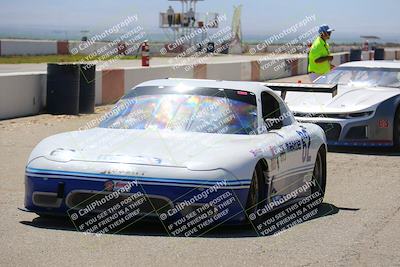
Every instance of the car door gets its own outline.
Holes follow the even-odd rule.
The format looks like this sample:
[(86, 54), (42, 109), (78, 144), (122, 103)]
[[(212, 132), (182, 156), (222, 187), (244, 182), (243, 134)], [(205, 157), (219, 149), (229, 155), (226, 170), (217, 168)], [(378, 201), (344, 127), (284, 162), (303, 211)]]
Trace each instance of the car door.
[(307, 176), (313, 167), (312, 159), (309, 154), (309, 150), (311, 143), (311, 139), (306, 129), (301, 127), (298, 123), (296, 123), (291, 112), (280, 98), (269, 91), (263, 91), (261, 96), (263, 120), (268, 134), (272, 134), (276, 135), (274, 143), (270, 144), (270, 148), (274, 157), (271, 162), (276, 165), (276, 173), (270, 178), (269, 191), (272, 201), (278, 200), (283, 197), (294, 192), (299, 198), (306, 195), (310, 192), (299, 192), (298, 188), (302, 187), (310, 177)]

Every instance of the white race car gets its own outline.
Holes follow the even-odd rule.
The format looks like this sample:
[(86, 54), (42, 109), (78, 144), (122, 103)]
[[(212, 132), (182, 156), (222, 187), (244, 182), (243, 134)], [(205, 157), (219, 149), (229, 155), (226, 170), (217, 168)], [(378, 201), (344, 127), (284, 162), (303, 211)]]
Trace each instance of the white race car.
[(212, 217), (217, 222), (241, 223), (247, 220), (246, 212), (253, 213), (265, 206), (276, 208), (304, 199), (315, 193), (324, 194), (326, 181), (326, 142), (323, 130), (315, 124), (298, 123), (280, 97), (262, 83), (175, 79), (163, 79), (145, 82), (130, 90), (109, 113), (102, 117), (98, 127), (59, 134), (47, 138), (38, 144), (31, 154), (26, 167), (25, 187), (26, 185), (25, 206), (27, 210), (43, 215), (70, 215), (72, 220), (91, 214), (97, 214), (97, 219), (107, 215), (127, 213), (116, 211), (138, 198), (143, 199), (135, 207), (135, 213), (124, 218), (144, 217), (149, 218), (159, 217), (162, 221), (175, 220), (183, 216), (193, 216), (205, 207), (214, 209), (208, 216), (229, 206), (229, 212)]
[[(342, 64), (326, 75), (320, 77), (314, 83), (316, 87), (325, 86), (337, 86), (332, 95), (330, 89), (323, 92), (316, 92), (306, 86), (302, 92), (287, 92), (286, 102), (294, 113), (297, 121), (316, 123), (325, 130), (328, 141), (328, 145), (341, 146), (384, 147), (394, 147), (400, 150), (400, 62), (394, 61), (360, 61)], [(296, 85), (300, 87), (306, 85)]]

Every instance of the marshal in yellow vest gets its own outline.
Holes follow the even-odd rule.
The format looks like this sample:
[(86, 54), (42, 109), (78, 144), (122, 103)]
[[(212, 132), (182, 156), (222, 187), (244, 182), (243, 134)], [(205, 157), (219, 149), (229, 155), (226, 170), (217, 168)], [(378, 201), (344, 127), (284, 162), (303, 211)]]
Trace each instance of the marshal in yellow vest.
[(331, 66), (329, 61), (325, 61), (320, 63), (316, 63), (315, 60), (322, 57), (330, 56), (330, 52), (329, 45), (325, 40), (320, 37), (318, 37), (313, 43), (309, 53), (309, 61), (308, 70), (310, 73), (314, 73), (322, 75), (327, 73), (331, 71)]

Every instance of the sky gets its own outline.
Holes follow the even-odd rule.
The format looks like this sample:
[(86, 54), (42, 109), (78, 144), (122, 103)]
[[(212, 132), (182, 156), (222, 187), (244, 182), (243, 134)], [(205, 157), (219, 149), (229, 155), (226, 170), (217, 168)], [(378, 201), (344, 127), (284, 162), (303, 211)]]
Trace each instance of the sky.
[[(230, 25), (234, 6), (243, 4), (242, 25), (244, 35), (266, 35), (279, 32), (302, 20), (306, 16), (316, 15), (315, 25), (328, 24), (335, 29), (337, 36), (353, 36), (357, 38), (361, 35), (376, 35), (400, 41), (400, 0), (338, 0), (332, 1), (310, 0), (207, 0), (198, 3), (198, 12), (216, 12), (227, 15), (228, 19), (227, 24)], [(139, 24), (149, 32), (162, 33), (158, 28), (159, 19), (158, 13), (167, 9), (170, 4), (178, 11), (181, 5), (176, 2), (170, 2), (166, 0), (150, 0), (144, 1), (130, 0), (0, 0), (0, 33), (35, 30), (62, 31), (73, 31), (88, 30), (92, 32), (105, 30), (130, 15), (137, 14), (139, 18)]]

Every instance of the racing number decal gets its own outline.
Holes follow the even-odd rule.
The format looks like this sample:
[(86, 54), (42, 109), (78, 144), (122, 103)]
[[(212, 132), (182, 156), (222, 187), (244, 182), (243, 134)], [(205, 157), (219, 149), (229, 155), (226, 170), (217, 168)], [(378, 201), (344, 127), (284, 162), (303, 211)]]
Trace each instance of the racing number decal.
[(309, 133), (304, 129), (301, 130), (303, 131), (296, 131), (299, 135), (301, 137), (302, 147), (302, 162), (310, 162), (311, 160), (310, 152), (311, 142), (311, 137)]

